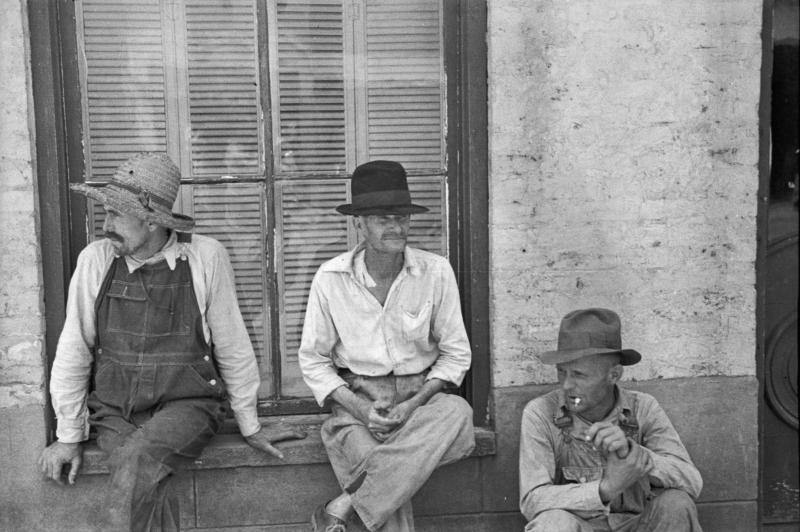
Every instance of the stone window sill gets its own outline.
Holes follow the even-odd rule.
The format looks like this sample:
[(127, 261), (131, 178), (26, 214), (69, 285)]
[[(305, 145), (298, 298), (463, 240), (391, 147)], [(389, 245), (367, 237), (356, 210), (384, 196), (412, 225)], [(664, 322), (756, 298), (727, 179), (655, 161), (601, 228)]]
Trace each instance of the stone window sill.
[[(320, 436), (321, 420), (310, 421), (301, 419), (281, 418), (281, 423), (299, 426), (308, 433), (306, 439), (281, 442), (276, 444), (284, 454), (284, 461), (250, 447), (239, 434), (225, 431), (214, 438), (201, 455), (188, 469), (197, 470), (248, 467), (259, 467), (327, 463), (328, 458)], [(87, 475), (108, 473), (106, 462), (107, 455), (97, 447), (93, 439), (84, 445), (84, 460), (80, 473)], [(475, 432), (476, 446), (471, 456), (475, 457), (495, 455), (496, 450), (495, 433), (488, 428), (476, 427)]]

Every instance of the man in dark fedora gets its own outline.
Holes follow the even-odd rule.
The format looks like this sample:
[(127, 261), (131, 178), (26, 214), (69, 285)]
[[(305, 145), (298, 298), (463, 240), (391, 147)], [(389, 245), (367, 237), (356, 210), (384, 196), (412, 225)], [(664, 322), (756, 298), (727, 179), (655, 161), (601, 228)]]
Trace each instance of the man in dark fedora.
[(192, 218), (171, 212), (180, 186), (180, 171), (166, 155), (145, 153), (133, 156), (119, 167), (105, 188), (74, 185), (73, 190), (103, 203), (106, 214), (103, 229), (106, 237), (90, 244), (80, 253), (69, 289), (66, 315), (51, 373), (50, 393), (57, 418), (57, 440), (43, 451), (39, 460), (44, 475), (63, 485), (62, 467), (68, 464), (67, 482), (73, 485), (82, 461), (81, 443), (89, 437), (89, 424), (96, 430), (98, 446), (109, 454), (110, 475), (99, 530), (171, 531), (180, 529), (177, 499), (168, 492), (171, 473), (195, 459), (221, 426), (229, 403), (243, 436), (252, 447), (282, 457), (272, 442), (305, 436), (292, 428), (260, 426), (256, 406), (259, 377), (254, 353), (237, 304), (233, 271), (224, 247), (214, 239), (190, 233), (194, 226)]
[(702, 489), (702, 479), (667, 416), (652, 396), (618, 387), (624, 366), (636, 364), (642, 357), (636, 350), (622, 349), (620, 318), (612, 310), (591, 308), (569, 312), (561, 322), (557, 350), (540, 355), (541, 362), (556, 365), (560, 388), (533, 400), (526, 405), (522, 416), (519, 465), (520, 507), (528, 522), (526, 531), (571, 532), (616, 531), (667, 532), (700, 531), (694, 500)]
[(335, 473), (343, 490), (339, 496), (318, 508), (311, 519), (314, 531), (343, 532), (354, 511), (369, 530), (414, 531), (411, 499), (437, 466), (467, 457), (475, 446), (471, 408), (462, 397), (441, 392), (459, 386), (472, 360), (462, 317), (454, 273), (447, 259), (406, 245), (411, 215), (428, 209), (412, 203), (403, 166), (393, 161), (372, 161), (355, 168), (351, 182), (352, 203), (338, 206), (336, 211), (352, 216), (362, 242), (352, 250), (323, 263), (314, 277), (307, 306), (299, 356), (303, 377), (321, 406), (330, 401), (333, 415), (323, 423), (321, 434)]

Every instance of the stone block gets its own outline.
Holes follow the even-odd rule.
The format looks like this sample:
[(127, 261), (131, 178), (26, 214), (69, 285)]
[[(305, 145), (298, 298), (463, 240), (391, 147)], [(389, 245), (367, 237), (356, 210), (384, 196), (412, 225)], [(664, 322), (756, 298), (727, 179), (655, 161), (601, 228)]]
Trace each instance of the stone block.
[(195, 471), (197, 515), (197, 528), (243, 526), (307, 522), (316, 506), (334, 497), (341, 492), (329, 464), (304, 465)]

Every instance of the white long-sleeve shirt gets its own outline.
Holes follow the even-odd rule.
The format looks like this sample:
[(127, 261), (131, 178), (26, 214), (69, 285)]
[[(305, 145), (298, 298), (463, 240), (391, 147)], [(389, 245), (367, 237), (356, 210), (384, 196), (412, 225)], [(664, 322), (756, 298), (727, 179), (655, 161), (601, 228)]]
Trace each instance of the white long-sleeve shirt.
[[(202, 318), (205, 340), (214, 345), (214, 356), (229, 397), (230, 403), (241, 432), (245, 437), (260, 430), (256, 407), (260, 378), (254, 352), (238, 306), (233, 270), (225, 248), (215, 239), (194, 234), (191, 242), (179, 242), (174, 231), (162, 250), (145, 262), (139, 262), (126, 256), (127, 269), (132, 272), (143, 264), (166, 260), (171, 269), (175, 268), (176, 260), (186, 256), (191, 270), (193, 285)], [(51, 373), (50, 390), (53, 406), (58, 420), (56, 434), (59, 441), (69, 443), (84, 441), (88, 435), (88, 410), (86, 404), (96, 333), (95, 304), (102, 283), (116, 255), (110, 240), (102, 239), (89, 244), (80, 254), (70, 283), (65, 322), (59, 340)]]
[(459, 386), (470, 365), (471, 352), (461, 313), (458, 290), (452, 267), (444, 257), (406, 246), (404, 253), (404, 265), (390, 288), (385, 302), (382, 306), (367, 289), (370, 279), (364, 264), (363, 245), (329, 260), (320, 267), (313, 280), (307, 306), (299, 355), (299, 362), (305, 381), (321, 406), (332, 391), (347, 383), (337, 375), (337, 368), (347, 368), (356, 374), (373, 376), (414, 374), (429, 370), (427, 379), (437, 378)]

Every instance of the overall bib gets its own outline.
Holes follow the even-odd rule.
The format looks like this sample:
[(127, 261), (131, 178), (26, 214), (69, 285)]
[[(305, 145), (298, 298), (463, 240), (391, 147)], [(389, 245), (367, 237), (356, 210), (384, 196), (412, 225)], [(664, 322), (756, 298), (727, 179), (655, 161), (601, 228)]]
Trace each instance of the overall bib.
[(97, 336), (92, 392), (87, 403), (91, 411), (90, 423), (97, 431), (98, 446), (108, 453), (111, 476), (104, 507), (106, 515), (100, 529), (146, 531), (179, 530), (179, 515), (176, 500), (169, 494), (168, 481), (172, 472), (195, 459), (220, 427), (226, 413), (224, 385), (215, 367), (211, 347), (204, 337), (202, 319), (195, 295), (188, 261), (182, 256), (172, 271), (166, 260), (129, 272), (124, 258), (116, 257), (102, 285), (96, 302)]

